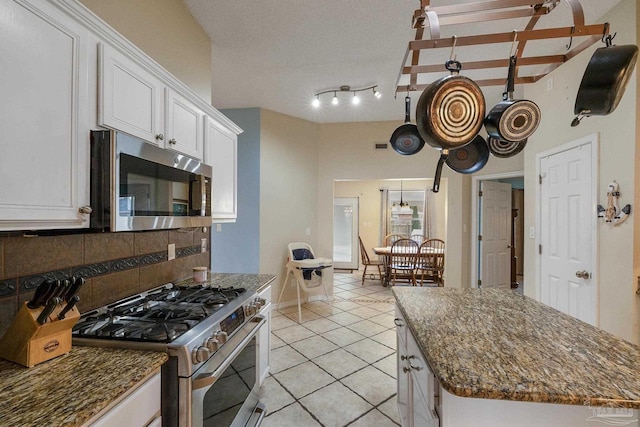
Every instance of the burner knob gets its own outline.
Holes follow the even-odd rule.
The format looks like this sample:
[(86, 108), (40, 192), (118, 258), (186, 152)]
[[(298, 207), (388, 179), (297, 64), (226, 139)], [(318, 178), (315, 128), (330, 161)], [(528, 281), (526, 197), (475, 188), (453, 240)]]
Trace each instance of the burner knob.
[(265, 304), (267, 302), (263, 299), (258, 297), (255, 300), (254, 304), (255, 304), (257, 308), (258, 309), (262, 308)]
[(214, 335), (213, 337), (218, 340), (219, 345), (225, 343), (227, 339), (227, 333), (223, 331), (217, 331)]
[(209, 349), (207, 347), (201, 346), (193, 350), (192, 357), (193, 364), (194, 363), (199, 363), (204, 361), (208, 359), (210, 355)]
[(219, 344), (218, 340), (213, 336), (209, 338), (208, 338), (206, 342), (206, 346), (210, 352), (214, 352), (217, 351)]
[(250, 316), (255, 314), (256, 312), (256, 306), (252, 303), (251, 303), (247, 305), (245, 310), (247, 315)]

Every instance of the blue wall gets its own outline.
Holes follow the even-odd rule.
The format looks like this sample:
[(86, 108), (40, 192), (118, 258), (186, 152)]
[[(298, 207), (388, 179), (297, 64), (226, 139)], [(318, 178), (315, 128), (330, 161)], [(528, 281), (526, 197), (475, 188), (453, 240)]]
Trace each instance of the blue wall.
[(239, 273), (259, 273), (259, 251), (260, 175), (260, 109), (256, 108), (248, 109), (235, 109), (221, 110), (221, 112), (245, 131), (238, 136), (238, 169), (237, 173), (238, 187), (238, 215), (236, 223), (221, 223), (221, 232), (217, 232), (217, 224), (213, 224), (211, 232), (211, 271), (216, 272)]

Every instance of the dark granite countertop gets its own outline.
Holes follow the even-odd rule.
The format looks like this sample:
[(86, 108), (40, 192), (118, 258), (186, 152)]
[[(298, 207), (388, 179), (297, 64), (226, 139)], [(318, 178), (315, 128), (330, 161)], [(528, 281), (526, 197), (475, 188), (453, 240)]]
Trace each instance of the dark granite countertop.
[(456, 396), (564, 404), (640, 408), (640, 348), (605, 331), (583, 322), (534, 300), (511, 291), (492, 289), (481, 290), (472, 289), (395, 287), (393, 293), (410, 329), (432, 370), (444, 389)]
[(155, 373), (168, 358), (167, 353), (76, 346), (68, 353), (30, 368), (0, 359), (0, 426), (61, 426), (70, 427), (81, 426), (105, 409), (113, 405), (120, 396), (141, 384), (143, 380)]
[[(213, 273), (209, 272), (206, 281), (198, 284), (211, 284), (212, 286), (227, 287), (239, 287), (260, 292), (263, 288), (271, 283), (275, 279), (276, 275), (266, 274), (253, 274), (231, 273)], [(175, 283), (178, 285), (186, 285), (195, 284), (191, 278)]]

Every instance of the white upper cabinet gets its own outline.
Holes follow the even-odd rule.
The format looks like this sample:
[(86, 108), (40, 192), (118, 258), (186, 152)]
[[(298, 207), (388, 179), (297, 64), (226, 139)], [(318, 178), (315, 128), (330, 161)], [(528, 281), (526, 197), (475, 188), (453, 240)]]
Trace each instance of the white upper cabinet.
[(86, 106), (88, 102), (88, 64), (96, 59), (95, 51), (87, 48), (87, 33), (83, 26), (71, 20), (51, 4), (40, 1), (13, 1), (5, 0), (0, 3), (0, 92), (3, 98), (0, 107), (0, 230), (70, 228), (88, 227), (88, 215), (81, 213), (79, 209), (88, 203), (89, 195), (87, 142), (89, 133)]
[(0, 146), (0, 231), (89, 228), (90, 172), (89, 136), (91, 130), (101, 126), (125, 132), (166, 149), (173, 150), (200, 160), (205, 157), (205, 133), (211, 142), (206, 159), (214, 166), (214, 212), (223, 221), (234, 221), (236, 217), (236, 141), (241, 129), (76, 0), (0, 0)]
[(237, 215), (237, 135), (211, 117), (207, 117), (205, 131), (205, 162), (213, 167), (213, 173), (212, 186), (213, 190), (212, 215), (214, 222), (235, 222)]
[(150, 142), (159, 144), (163, 146), (164, 118), (164, 84), (136, 63), (108, 45), (100, 42), (99, 49), (99, 96), (98, 119), (99, 124), (111, 128), (117, 129)]
[(162, 147), (176, 151), (201, 160), (203, 159), (204, 127), (204, 112), (195, 103), (178, 93), (137, 62), (105, 43), (100, 43), (99, 88), (99, 125), (125, 132)]
[(172, 90), (168, 88), (166, 90), (166, 114), (165, 125), (166, 133), (165, 137), (166, 143), (166, 148), (172, 149), (196, 158), (202, 160), (204, 151), (203, 146), (204, 139), (203, 132), (204, 113), (192, 103)]

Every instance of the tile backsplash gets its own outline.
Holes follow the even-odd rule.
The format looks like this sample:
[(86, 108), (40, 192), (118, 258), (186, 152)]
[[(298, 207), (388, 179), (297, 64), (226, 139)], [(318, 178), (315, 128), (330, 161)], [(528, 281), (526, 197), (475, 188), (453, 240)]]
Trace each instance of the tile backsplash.
[[(192, 268), (196, 266), (210, 266), (209, 229), (195, 228), (164, 231), (103, 233), (71, 234), (67, 235), (28, 237), (22, 236), (0, 237), (0, 336), (2, 336), (14, 318), (20, 305), (32, 297), (35, 289), (46, 278), (59, 279), (78, 276), (86, 278), (86, 283), (79, 293), (80, 299), (78, 306), (81, 313), (171, 281), (187, 278), (192, 274)], [(176, 248), (176, 258), (168, 262), (167, 249), (169, 243), (174, 243)], [(201, 253), (201, 238), (207, 238), (207, 252)]]

